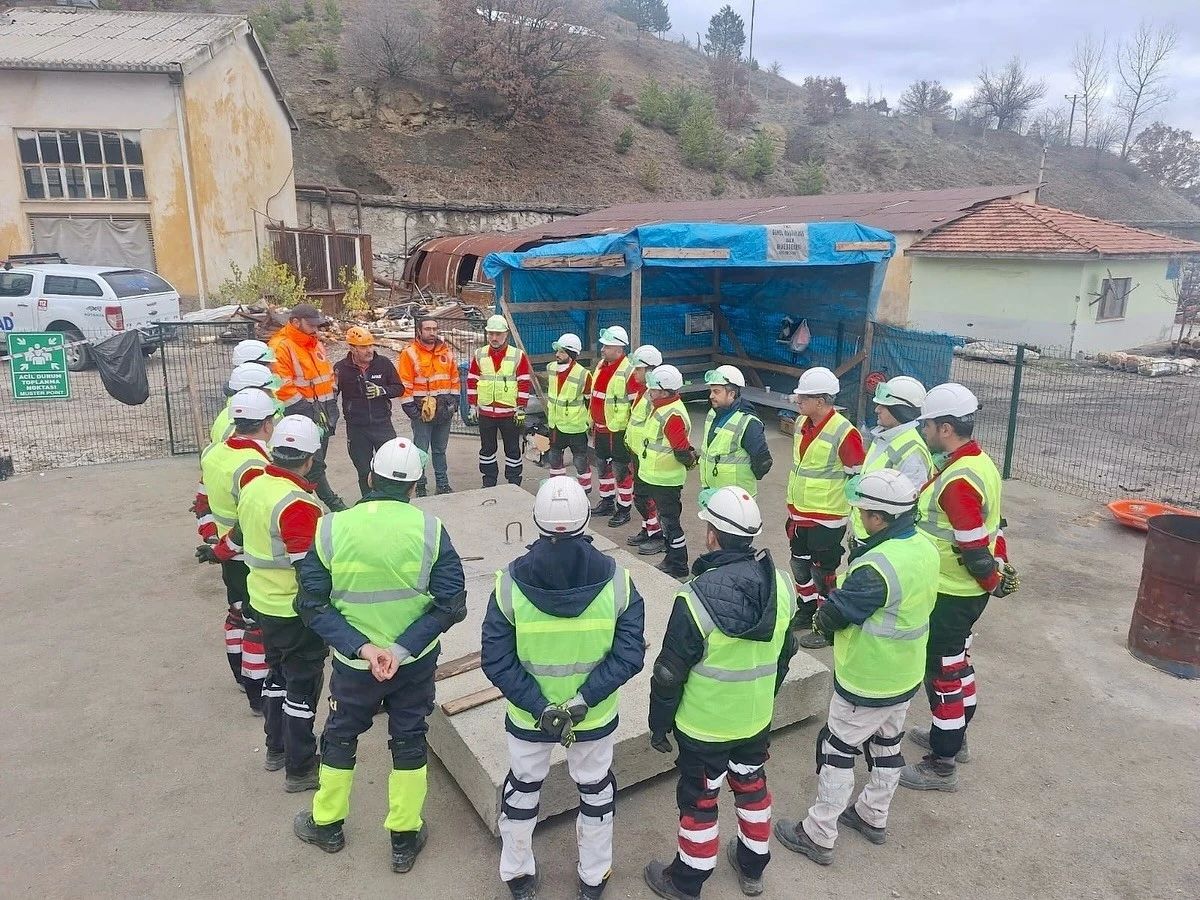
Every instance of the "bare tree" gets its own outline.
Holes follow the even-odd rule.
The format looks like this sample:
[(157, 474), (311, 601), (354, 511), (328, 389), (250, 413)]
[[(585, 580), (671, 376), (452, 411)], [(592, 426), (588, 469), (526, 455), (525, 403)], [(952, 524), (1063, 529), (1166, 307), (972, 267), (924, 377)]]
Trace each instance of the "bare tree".
[(1118, 84), (1115, 105), (1121, 115), (1124, 125), (1120, 154), (1121, 160), (1128, 157), (1134, 131), (1150, 112), (1168, 102), (1175, 93), (1166, 83), (1166, 62), (1178, 45), (1178, 34), (1173, 25), (1157, 27), (1143, 20), (1130, 40), (1118, 42), (1115, 57)]
[(1099, 152), (1110, 152), (1121, 143), (1124, 127), (1124, 121), (1121, 117), (1111, 116), (1105, 116), (1100, 118), (1092, 125), (1091, 146)]
[(1083, 146), (1090, 146), (1093, 132), (1101, 117), (1101, 109), (1104, 95), (1107, 89), (1109, 72), (1106, 57), (1107, 37), (1103, 34), (1098, 41), (1090, 34), (1076, 43), (1070, 64), (1075, 83), (1075, 89), (1082, 107), (1083, 131)]
[(900, 96), (898, 103), (900, 110), (904, 115), (915, 116), (930, 116), (936, 118), (947, 118), (951, 112), (952, 94), (936, 80), (918, 80), (911, 83)]
[(386, 0), (374, 0), (362, 7), (350, 35), (350, 43), (363, 68), (381, 78), (398, 78), (413, 75), (428, 57), (425, 21), (418, 11), (407, 11)]
[(1054, 147), (1067, 147), (1067, 133), (1069, 121), (1069, 115), (1063, 105), (1051, 108), (1045, 108), (1040, 111), (1030, 126), (1030, 135), (1040, 139), (1045, 146)]
[(978, 76), (978, 83), (973, 101), (974, 105), (980, 108), (984, 115), (996, 118), (996, 130), (1010, 130), (1045, 96), (1047, 89), (1043, 79), (1034, 80), (1028, 75), (1024, 62), (1015, 55), (1002, 69), (993, 72), (985, 65)]

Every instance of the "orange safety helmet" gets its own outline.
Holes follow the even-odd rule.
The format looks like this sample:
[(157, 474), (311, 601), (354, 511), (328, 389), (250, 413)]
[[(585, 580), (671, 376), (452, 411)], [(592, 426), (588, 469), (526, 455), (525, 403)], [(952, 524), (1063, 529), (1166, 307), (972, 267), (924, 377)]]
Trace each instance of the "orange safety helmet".
[(361, 326), (353, 326), (348, 328), (345, 334), (347, 343), (351, 346), (360, 347), (372, 346), (375, 342), (374, 338), (368, 329)]

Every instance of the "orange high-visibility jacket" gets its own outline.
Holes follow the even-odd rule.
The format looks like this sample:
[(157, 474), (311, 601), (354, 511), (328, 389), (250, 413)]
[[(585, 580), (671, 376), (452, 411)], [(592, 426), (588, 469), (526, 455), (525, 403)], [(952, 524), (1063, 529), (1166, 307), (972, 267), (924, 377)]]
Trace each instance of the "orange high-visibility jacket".
[(399, 356), (397, 364), (399, 377), (405, 388), (405, 402), (421, 401), (426, 396), (458, 395), (460, 391), (460, 380), (458, 364), (452, 349), (446, 342), (440, 341), (432, 348), (427, 348), (415, 339)]
[(334, 399), (335, 383), (332, 364), (328, 359), (321, 341), (314, 335), (308, 335), (288, 323), (270, 339), (269, 345), (275, 352), (276, 360), (271, 367), (283, 382), (276, 393), (277, 399), (287, 407), (303, 400), (314, 402)]

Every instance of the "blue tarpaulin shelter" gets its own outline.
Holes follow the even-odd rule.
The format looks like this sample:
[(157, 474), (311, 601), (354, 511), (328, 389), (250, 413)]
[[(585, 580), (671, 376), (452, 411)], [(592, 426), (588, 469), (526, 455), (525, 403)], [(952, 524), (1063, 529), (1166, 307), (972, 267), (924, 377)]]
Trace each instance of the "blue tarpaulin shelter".
[[(508, 317), (534, 364), (550, 360), (551, 342), (567, 331), (582, 337), (587, 358), (594, 353), (600, 329), (618, 324), (628, 327), (633, 344), (652, 343), (687, 375), (724, 362), (742, 367), (751, 381), (790, 391), (803, 368), (824, 364), (846, 375), (841, 403), (850, 404), (861, 373), (861, 357), (871, 329), (886, 266), (896, 247), (891, 233), (854, 223), (825, 222), (767, 226), (694, 223), (646, 225), (622, 234), (603, 235), (547, 245), (516, 253), (493, 253), (484, 260), (483, 270), (496, 283), (498, 309)], [(813, 335), (807, 348), (797, 351), (786, 337), (804, 319)]]

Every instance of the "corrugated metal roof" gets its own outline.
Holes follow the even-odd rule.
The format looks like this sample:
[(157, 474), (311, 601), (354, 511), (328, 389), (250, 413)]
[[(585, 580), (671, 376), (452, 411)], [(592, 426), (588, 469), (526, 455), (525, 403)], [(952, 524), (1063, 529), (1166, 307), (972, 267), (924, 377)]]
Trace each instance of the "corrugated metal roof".
[[(406, 263), (404, 280), (437, 292), (453, 296), (459, 286), (469, 281), (489, 282), (481, 268), (482, 261), (490, 252), (509, 252), (527, 249), (544, 241), (519, 232), (508, 232), (438, 237), (427, 240), (419, 245)], [(459, 268), (469, 256), (469, 271), (459, 278)]]
[(978, 207), (956, 221), (916, 242), (907, 252), (915, 254), (944, 254), (1109, 256), (1180, 255), (1200, 253), (1200, 243), (1151, 232), (1065, 210), (1004, 200), (997, 200)]
[(220, 49), (244, 37), (248, 40), (266, 78), (295, 131), (296, 123), (247, 20), (242, 16), (175, 13), (108, 11), (85, 9), (46, 9), (19, 7), (0, 12), (0, 69), (158, 73), (186, 72), (216, 55)]

